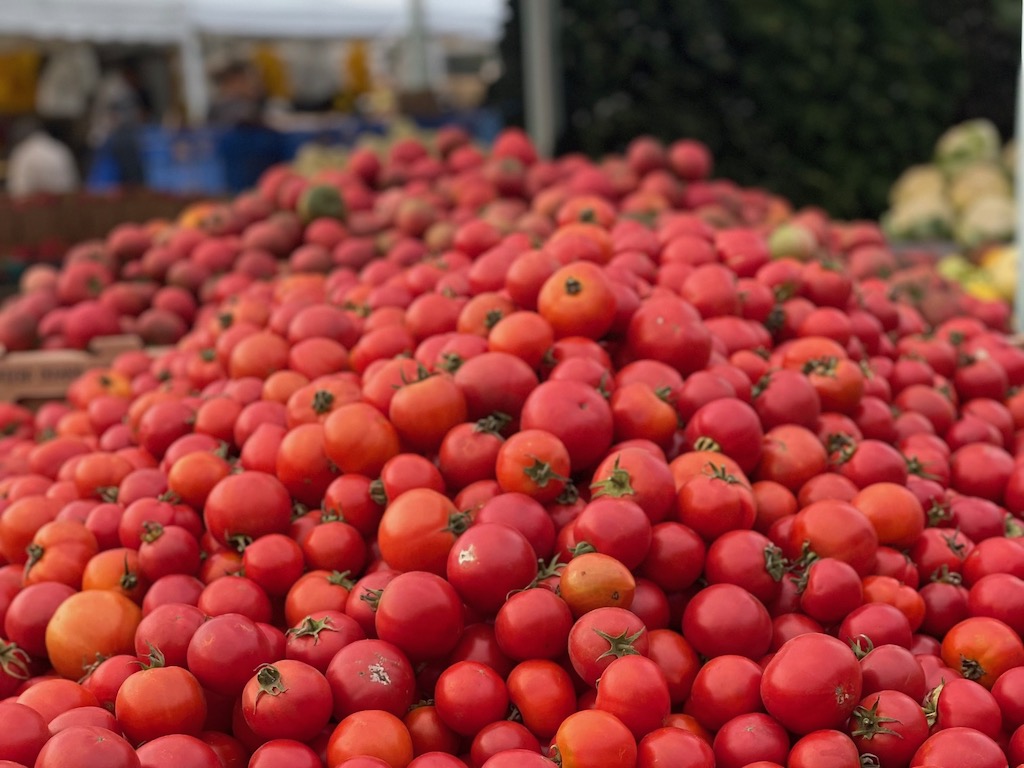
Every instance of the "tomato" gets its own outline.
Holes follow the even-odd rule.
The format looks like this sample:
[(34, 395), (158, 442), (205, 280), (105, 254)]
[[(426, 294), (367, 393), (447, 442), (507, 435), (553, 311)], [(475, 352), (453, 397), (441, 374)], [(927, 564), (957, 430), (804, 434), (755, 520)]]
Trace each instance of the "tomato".
[(772, 640), (772, 622), (767, 610), (761, 602), (743, 588), (732, 584), (716, 584), (705, 588), (692, 597), (683, 614), (682, 627), (684, 636), (697, 652), (707, 657), (734, 654), (754, 659), (759, 658), (767, 652)]
[(105, 728), (94, 726), (75, 726), (64, 730), (52, 737), (41, 750), (35, 764), (36, 768), (84, 768), (101, 764), (110, 768), (141, 768), (140, 759), (127, 741)]
[(799, 599), (801, 610), (809, 616), (824, 625), (830, 625), (841, 620), (861, 605), (863, 598), (863, 589), (859, 575), (849, 564), (835, 558), (825, 557), (813, 561), (807, 568), (802, 577), (802, 589)]
[(850, 502), (867, 516), (875, 528), (880, 544), (901, 547), (911, 546), (919, 537), (925, 526), (925, 515), (919, 501), (906, 487), (891, 483), (877, 483), (865, 487)]
[(502, 652), (514, 660), (541, 659), (555, 659), (564, 654), (567, 640), (573, 623), (572, 614), (567, 604), (557, 595), (547, 589), (528, 589), (510, 595), (499, 609), (495, 618), (495, 635)]
[[(273, 590), (277, 592), (286, 591), (302, 573), (304, 565), (310, 569), (337, 572), (361, 572), (367, 560), (367, 549), (359, 530), (342, 520), (332, 520), (327, 516), (323, 516), (320, 523), (312, 527), (307, 534), (300, 537), (297, 554), (291, 544), (284, 544), (285, 540), (292, 541), (287, 537), (282, 537), (279, 545), (275, 545), (279, 557), (287, 550), (289, 559), (280, 563), (282, 569), (276, 575)], [(263, 537), (251, 546), (256, 546), (269, 537)], [(270, 578), (270, 573), (264, 573), (264, 578)], [(257, 568), (257, 574), (263, 573)]]
[(862, 673), (856, 658), (847, 645), (828, 635), (811, 633), (797, 636), (787, 641), (765, 666), (761, 684), (761, 694), (765, 709), (789, 731), (803, 735), (822, 728), (836, 728), (842, 725), (854, 710), (861, 698)]
[(564, 768), (632, 768), (636, 765), (637, 755), (636, 741), (627, 727), (614, 715), (599, 709), (576, 712), (564, 720), (556, 733), (554, 743)]
[(817, 436), (808, 429), (795, 424), (784, 424), (770, 429), (763, 438), (762, 457), (757, 474), (757, 479), (762, 481), (771, 480), (779, 483), (795, 493), (810, 478), (823, 473), (827, 465), (827, 455)]
[(168, 768), (185, 764), (199, 768), (219, 768), (223, 765), (217, 754), (212, 748), (196, 737), (185, 734), (172, 734), (157, 738), (138, 747), (137, 753), (142, 768)]
[(274, 739), (263, 744), (252, 755), (247, 765), (251, 768), (322, 768), (323, 764), (317, 754), (307, 745), (288, 739)]
[[(851, 768), (856, 768), (861, 762), (857, 747), (848, 735), (838, 730), (824, 729), (809, 733), (794, 742), (787, 760), (787, 765), (791, 768)], [(774, 764), (768, 763), (762, 767), (767, 768)], [(759, 764), (755, 763), (756, 768), (762, 768)]]
[(862, 684), (861, 693), (867, 695), (884, 690), (895, 690), (906, 694), (915, 701), (924, 700), (926, 691), (925, 680), (925, 672), (916, 658), (906, 647), (890, 643), (873, 646), (860, 661)]
[(483, 419), (475, 423), (466, 423), (454, 426), (445, 436), (438, 451), (438, 464), (446, 485), (454, 489), (461, 489), (474, 482), (493, 479), (496, 459), (503, 440), (499, 430), (506, 419), (501, 417)]
[(0, 716), (5, 724), (3, 731), (0, 735), (0, 758), (31, 766), (46, 742), (50, 737), (46, 720), (34, 709), (14, 702), (2, 701), (0, 705)]
[(284, 612), (286, 623), (295, 627), (304, 617), (321, 610), (343, 610), (354, 583), (346, 578), (345, 574), (314, 570), (304, 574), (296, 580), (290, 588), (285, 598)]
[(789, 738), (784, 728), (774, 718), (762, 713), (747, 713), (734, 718), (722, 726), (714, 738), (713, 746), (716, 762), (716, 768), (742, 768), (760, 760), (771, 762), (785, 761), (789, 751)]
[(435, 690), (435, 704), (438, 714), (444, 723), (454, 731), (464, 736), (474, 736), (486, 726), (501, 720), (506, 716), (509, 700), (506, 684), (496, 672), (485, 664), (469, 661), (460, 661), (445, 669), (438, 679)]
[(502, 493), (494, 480), (483, 484), (476, 484), (469, 490), (481, 492), (487, 498), (482, 498), (479, 503), (474, 503), (470, 494), (461, 494), (455, 498), (457, 506), (463, 509), (476, 509), (474, 517), (475, 524), (495, 523), (507, 525), (517, 530), (526, 537), (538, 558), (549, 558), (554, 550), (556, 535), (554, 516), (538, 501), (520, 493)]
[(1004, 768), (1007, 764), (1007, 758), (997, 743), (984, 734), (972, 728), (955, 727), (935, 732), (924, 741), (911, 758), (911, 764), (915, 766), (934, 765), (939, 766), (956, 765), (965, 768)]
[(499, 449), (496, 466), (496, 479), (505, 492), (520, 492), (542, 503), (553, 501), (563, 493), (569, 481), (570, 457), (565, 445), (559, 438), (547, 431), (532, 429), (519, 432), (509, 438)]
[(710, 659), (695, 673), (690, 694), (686, 701), (685, 711), (694, 717), (700, 725), (711, 731), (717, 731), (730, 720), (740, 715), (762, 710), (759, 687), (762, 674), (761, 668), (753, 661), (745, 657), (727, 654)]
[(134, 646), (135, 653), (139, 659), (145, 660), (154, 648), (159, 650), (168, 666), (186, 666), (187, 651), (192, 635), (208, 618), (198, 607), (182, 603), (168, 603), (157, 607), (143, 617), (135, 631)]
[(627, 334), (628, 346), (637, 358), (647, 358), (666, 363), (686, 376), (705, 367), (709, 359), (712, 345), (711, 334), (701, 322), (700, 314), (691, 304), (680, 298), (667, 296), (662, 296), (644, 301), (631, 318)]
[(646, 627), (636, 615), (624, 609), (608, 607), (590, 611), (577, 620), (570, 632), (568, 645), (569, 659), (573, 668), (585, 682), (593, 686), (614, 658), (633, 654), (646, 655), (649, 645)]
[[(655, 661), (639, 655), (626, 655), (612, 661), (601, 675), (595, 705), (597, 709), (611, 712), (630, 729), (637, 741), (648, 733), (662, 726), (671, 709), (670, 694), (667, 679)], [(641, 700), (644, 706), (636, 706)]]
[(827, 500), (814, 503), (800, 510), (794, 518), (789, 544), (793, 552), (799, 553), (805, 545), (821, 557), (833, 557), (849, 564), (862, 576), (871, 572), (877, 556), (878, 536), (870, 520), (853, 505), (845, 502)]
[(205, 689), (227, 696), (239, 695), (249, 680), (253, 670), (261, 665), (273, 661), (270, 643), (255, 622), (245, 616), (235, 613), (226, 613), (210, 619), (197, 628), (189, 642), (187, 650), (187, 661), (188, 667)]
[(302, 661), (282, 660), (270, 665), (262, 665), (242, 690), (242, 713), (248, 726), (262, 739), (292, 739), (302, 742), (309, 741), (322, 731), (331, 717), (333, 705), (330, 686), (322, 673)]
[(34, 657), (42, 657), (46, 655), (45, 637), (46, 627), (59, 605), (76, 592), (74, 588), (58, 582), (44, 582), (25, 587), (18, 592), (11, 601), (4, 618), (3, 635), (6, 639)]
[(100, 551), (94, 534), (81, 522), (74, 520), (56, 520), (45, 524), (39, 529), (26, 549), (28, 559), (25, 565), (24, 584), (30, 585), (47, 581), (57, 581), (79, 589), (88, 563)]
[(412, 739), (414, 754), (419, 755), (426, 753), (453, 753), (458, 750), (461, 742), (460, 736), (450, 729), (440, 718), (434, 705), (428, 704), (417, 704), (410, 709), (403, 719)]
[(678, 520), (697, 532), (708, 542), (712, 542), (720, 536), (732, 530), (752, 528), (757, 516), (753, 493), (743, 477), (730, 473), (723, 465), (708, 462), (700, 474), (695, 475), (684, 482), (678, 493), (677, 502)]
[(390, 502), (381, 518), (378, 534), (378, 543), (383, 559), (392, 567), (404, 571), (424, 570), (439, 575), (446, 573), (448, 555), (458, 537), (467, 529), (469, 521), (445, 495), (432, 489), (421, 488), (407, 491)]
[(615, 299), (609, 277), (601, 267), (591, 262), (576, 261), (558, 269), (543, 283), (537, 295), (537, 312), (551, 324), (556, 338), (571, 336), (582, 336), (593, 339), (600, 339), (609, 331), (615, 318)]
[(595, 470), (590, 487), (594, 499), (606, 496), (617, 498), (628, 497), (643, 509), (653, 524), (659, 523), (671, 512), (675, 499), (675, 484), (672, 474), (663, 457), (641, 447), (626, 445), (610, 453)]
[(454, 649), (463, 628), (462, 608), (458, 594), (448, 582), (432, 573), (412, 571), (397, 576), (384, 589), (377, 603), (375, 626), (378, 637), (397, 646), (414, 662), (442, 658)]
[(929, 727), (924, 712), (919, 703), (904, 693), (892, 690), (884, 690), (865, 697), (853, 711), (848, 724), (848, 729), (858, 750), (862, 753), (872, 753), (884, 764), (902, 765), (909, 764), (911, 758), (928, 737)]
[(493, 616), (501, 608), (510, 592), (527, 587), (537, 574), (537, 556), (526, 537), (514, 528), (496, 523), (478, 523), (470, 528), (455, 541), (447, 560), (447, 579), (466, 605), (484, 615)]
[(990, 690), (1002, 673), (1010, 669), (1024, 665), (1024, 644), (1017, 633), (998, 619), (983, 617), (969, 617), (949, 629), (942, 641), (942, 659), (950, 667), (960, 672), (967, 678), (978, 682)]
[(224, 478), (215, 485), (208, 496), (204, 512), (204, 519), (208, 530), (222, 545), (231, 546), (238, 542), (247, 542), (269, 533), (286, 533), (290, 524), (291, 514), (291, 499), (283, 483), (274, 476), (261, 472), (247, 471)]
[(664, 763), (686, 768), (711, 768), (714, 764), (714, 754), (709, 744), (700, 736), (680, 728), (668, 726), (651, 731), (638, 743), (637, 768), (653, 768)]
[(335, 653), (349, 643), (365, 638), (365, 634), (357, 622), (345, 613), (334, 610), (320, 610), (308, 615), (300, 622), (286, 631), (286, 658), (304, 662), (324, 673)]
[(65, 679), (54, 677), (44, 677), (33, 682), (25, 687), (17, 698), (16, 702), (37, 711), (48, 724), (61, 714), (82, 707), (99, 707), (96, 696), (79, 684)]
[(964, 678), (955, 678), (942, 683), (929, 693), (925, 703), (929, 710), (934, 711), (936, 728), (941, 729), (952, 727), (970, 727), (980, 731), (993, 738), (998, 738), (1002, 729), (1001, 711), (998, 702), (992, 694), (980, 684)]
[(468, 412), (465, 397), (453, 378), (446, 374), (428, 374), (421, 372), (420, 378), (410, 381), (396, 391), (389, 405), (388, 415), (403, 444), (413, 449), (429, 454), (437, 452), (445, 435), (452, 427), (467, 420)]
[(569, 606), (574, 616), (578, 617), (596, 608), (607, 607), (618, 607), (627, 608), (631, 605), (636, 587), (635, 579), (626, 566), (613, 557), (596, 552), (590, 552), (573, 557), (561, 572), (559, 579), (559, 588), (561, 596)]
[(339, 650), (330, 661), (326, 673), (326, 677), (332, 691), (334, 718), (340, 720), (357, 712), (367, 710), (383, 710), (398, 716), (404, 715), (413, 704), (416, 691), (415, 675), (411, 662), (400, 649), (390, 643), (376, 639), (355, 640)]
[(122, 653), (131, 653), (134, 649), (134, 636), (141, 619), (141, 609), (128, 598), (114, 591), (94, 590), (71, 595), (58, 606), (46, 627), (45, 640), (47, 655), (57, 672), (65, 677), (76, 679), (81, 677), (85, 666), (91, 663), (98, 654), (106, 656)]
[(379, 757), (391, 768), (406, 768), (413, 759), (412, 743), (409, 731), (398, 717), (380, 710), (364, 710), (345, 717), (332, 732), (327, 749), (327, 768), (339, 768), (348, 758), (356, 756), (368, 756)]
[(342, 472), (360, 474), (375, 478), (387, 460), (399, 453), (400, 445), (398, 432), (385, 415), (372, 406), (365, 403), (349, 403), (333, 410), (324, 423), (324, 450), (328, 459), (334, 463)]
[[(539, 385), (526, 399), (521, 414), (521, 430), (546, 430), (563, 444), (569, 455), (570, 464), (574, 471), (587, 470), (596, 466), (604, 457), (612, 443), (614, 425), (611, 407), (596, 389), (578, 381), (553, 381), (549, 380)], [(499, 483), (501, 475), (499, 466)]]
[(200, 683), (192, 673), (181, 667), (164, 667), (162, 655), (154, 655), (151, 665), (128, 677), (118, 691), (115, 703), (115, 715), (126, 737), (134, 743), (147, 742), (159, 737), (177, 733), (196, 735), (201, 731), (207, 715), (206, 700)]

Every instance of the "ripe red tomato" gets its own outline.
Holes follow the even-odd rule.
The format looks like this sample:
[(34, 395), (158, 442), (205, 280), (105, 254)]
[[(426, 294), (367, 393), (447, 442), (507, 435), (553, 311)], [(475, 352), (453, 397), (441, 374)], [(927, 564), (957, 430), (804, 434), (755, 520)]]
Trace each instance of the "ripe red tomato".
[(471, 527), (456, 540), (447, 558), (447, 579), (467, 606), (485, 616), (495, 616), (511, 592), (528, 587), (537, 575), (537, 556), (526, 537), (516, 529), (499, 523), (479, 523)]
[(287, 739), (303, 742), (309, 742), (324, 729), (331, 717), (333, 704), (330, 686), (322, 673), (304, 662), (293, 660), (280, 660), (271, 665), (263, 665), (244, 687), (241, 697), (242, 714), (248, 727), (262, 740)]
[(158, 657), (151, 662), (158, 665), (143, 669), (127, 678), (116, 695), (114, 713), (127, 739), (137, 744), (173, 734), (199, 735), (206, 719), (207, 706), (202, 687), (194, 675), (184, 668), (158, 666), (163, 660)]
[(564, 768), (632, 768), (636, 765), (637, 755), (636, 741), (627, 727), (614, 715), (599, 709), (578, 711), (564, 720), (556, 733), (554, 742), (560, 756)]
[(384, 641), (392, 643), (399, 648), (414, 662), (441, 659), (453, 650), (458, 642), (463, 629), (462, 605), (458, 594), (449, 582), (431, 572), (411, 571), (397, 576), (385, 586), (377, 602), (375, 624), (377, 636)]
[(761, 695), (767, 712), (791, 732), (803, 735), (819, 729), (840, 727), (854, 710), (861, 698), (862, 674), (856, 657), (847, 645), (828, 635), (811, 633), (797, 636), (788, 641), (778, 650), (765, 667), (761, 683)]
[(969, 617), (949, 629), (942, 641), (942, 659), (950, 667), (960, 672), (967, 678), (978, 682), (990, 690), (1002, 673), (1010, 669), (1024, 665), (1024, 646), (1018, 634), (1000, 620), (987, 617)]
[(435, 705), (442, 721), (456, 733), (469, 737), (475, 736), (486, 726), (506, 718), (509, 701), (508, 690), (504, 680), (492, 669), (483, 663), (468, 661), (460, 661), (445, 669), (438, 679), (435, 689)]

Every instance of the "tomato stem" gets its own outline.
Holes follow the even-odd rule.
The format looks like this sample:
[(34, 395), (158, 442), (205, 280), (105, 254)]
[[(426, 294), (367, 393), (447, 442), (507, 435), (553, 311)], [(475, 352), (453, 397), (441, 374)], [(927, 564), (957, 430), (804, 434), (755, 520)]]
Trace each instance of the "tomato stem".
[(0, 671), (12, 678), (24, 680), (30, 678), (29, 667), (31, 659), (28, 653), (13, 642), (6, 643), (0, 638)]
[(628, 471), (620, 467), (620, 457), (616, 457), (611, 471), (607, 478), (591, 484), (590, 488), (593, 492), (591, 498), (595, 499), (604, 496), (618, 498), (628, 495), (635, 495), (636, 491), (631, 484), (632, 477)]
[(612, 656), (619, 658), (628, 655), (640, 655), (634, 646), (634, 644), (644, 632), (646, 628), (642, 628), (632, 635), (627, 635), (628, 630), (623, 630), (621, 634), (614, 636), (608, 634), (597, 628), (593, 630), (596, 634), (609, 643), (609, 648), (597, 657), (598, 660)]
[(287, 692), (287, 688), (284, 684), (278, 669), (270, 664), (265, 664), (258, 668), (256, 678), (259, 688), (254, 701), (254, 707), (263, 695), (270, 695), (275, 697)]

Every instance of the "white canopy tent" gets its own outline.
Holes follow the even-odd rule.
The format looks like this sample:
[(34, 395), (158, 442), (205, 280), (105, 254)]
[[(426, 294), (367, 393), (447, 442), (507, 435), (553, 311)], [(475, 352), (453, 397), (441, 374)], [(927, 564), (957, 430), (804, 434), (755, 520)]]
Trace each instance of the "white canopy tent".
[(504, 9), (504, 0), (0, 0), (0, 38), (26, 38), (36, 40), (166, 44), (179, 47), (184, 95), (189, 119), (197, 123), (205, 117), (208, 97), (201, 41), (203, 35), (230, 37), (281, 39), (340, 39), (362, 37), (398, 37), (408, 32), (413, 4), (422, 3), (422, 20), (427, 34), (448, 34), (492, 40), (500, 35)]

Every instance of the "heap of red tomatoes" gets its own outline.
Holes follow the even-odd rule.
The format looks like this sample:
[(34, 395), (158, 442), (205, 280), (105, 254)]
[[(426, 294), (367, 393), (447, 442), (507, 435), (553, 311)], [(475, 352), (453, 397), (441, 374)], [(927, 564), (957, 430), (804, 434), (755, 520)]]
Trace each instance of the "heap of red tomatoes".
[[(307, 179), (278, 167), (252, 193), (174, 222), (128, 225), (71, 251), (61, 272), (32, 271), (0, 331), (29, 345), (75, 345), (99, 333), (154, 327), (178, 343), (163, 353), (131, 352), (73, 382), (63, 403), (0, 409), (0, 766), (146, 768), (639, 768), (1000, 768), (1024, 765), (1024, 607), (1024, 352), (1005, 335), (1008, 307), (957, 294), (921, 263), (897, 259), (872, 224), (831, 222), (823, 213), (709, 177), (712, 162), (702, 144), (636, 139), (623, 157), (539, 159), (522, 132), (507, 130), (486, 155), (457, 130), (442, 130), (434, 147), (402, 140), (385, 157), (359, 149), (345, 168)], [(344, 201), (345, 217), (316, 216), (304, 201), (317, 197)]]

